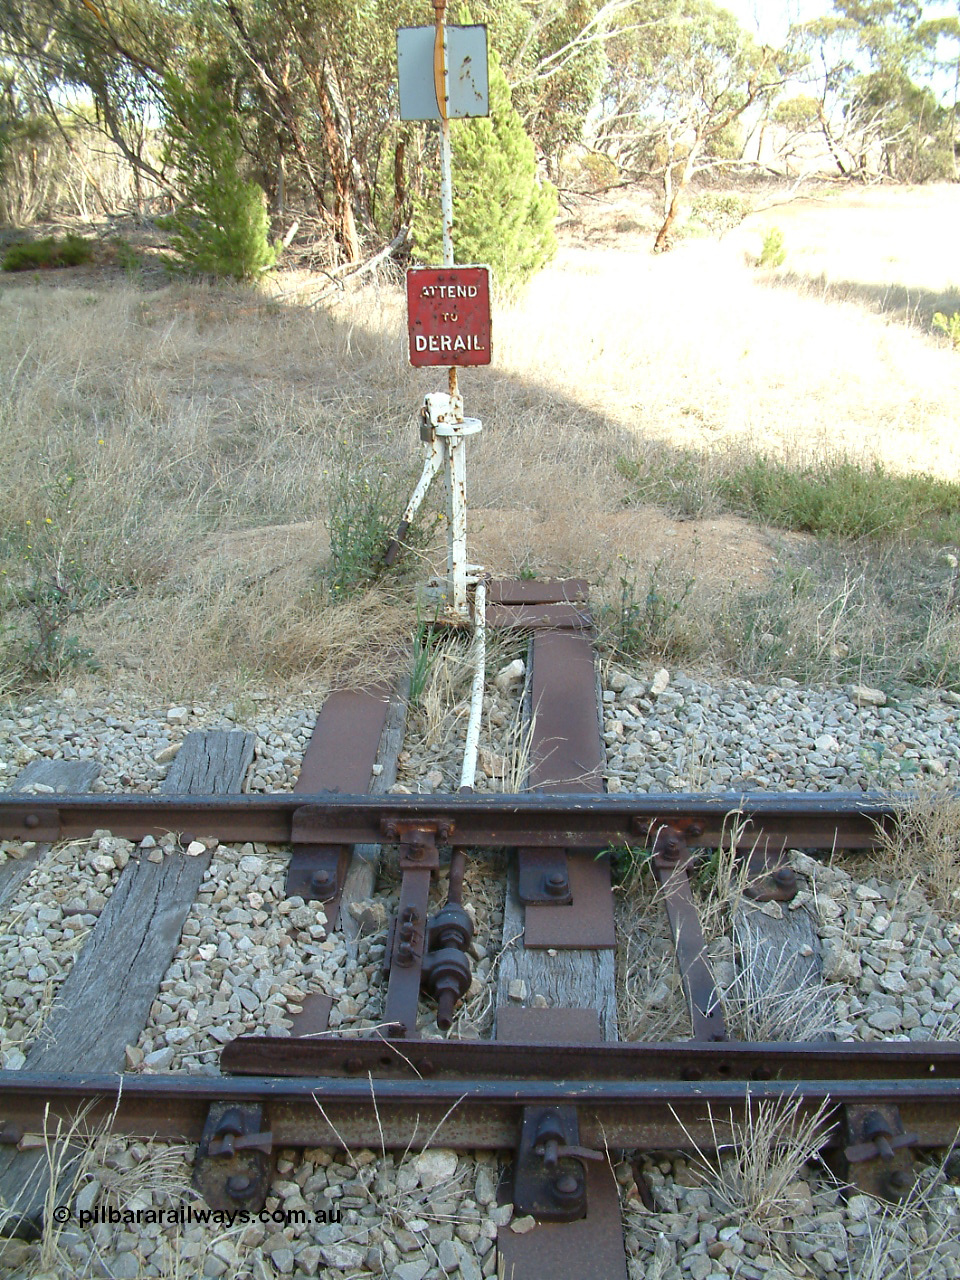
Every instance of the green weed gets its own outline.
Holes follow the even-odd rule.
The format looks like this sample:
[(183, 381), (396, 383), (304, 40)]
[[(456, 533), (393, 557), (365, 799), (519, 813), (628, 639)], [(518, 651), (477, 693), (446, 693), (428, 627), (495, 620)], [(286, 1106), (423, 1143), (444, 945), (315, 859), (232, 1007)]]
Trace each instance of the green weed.
[(431, 621), (427, 622), (422, 618), (418, 601), (416, 625), (413, 638), (410, 672), (409, 702), (412, 707), (419, 707), (438, 658), (437, 611)]
[(960, 351), (960, 312), (954, 312), (949, 318), (943, 313), (939, 312), (933, 316), (933, 327), (943, 332), (949, 339), (953, 350)]
[(339, 599), (368, 587), (381, 574), (386, 546), (395, 529), (400, 507), (397, 497), (397, 486), (379, 459), (366, 458), (342, 448), (330, 465), (332, 476), (328, 492), (327, 526), (330, 542), (331, 564), (325, 575), (330, 589)]
[(645, 847), (640, 847), (624, 844), (606, 848), (596, 855), (597, 859), (608, 855), (610, 863), (611, 879), (614, 885), (621, 886), (626, 892), (635, 888), (645, 871), (649, 869), (652, 851)]
[(626, 501), (661, 505), (676, 515), (694, 516), (717, 510), (738, 514), (769, 526), (831, 538), (890, 540), (907, 535), (943, 544), (960, 542), (960, 483), (925, 474), (895, 474), (878, 462), (867, 468), (841, 457), (797, 465), (764, 455), (732, 455), (710, 462), (702, 452), (664, 447), (649, 449), (641, 459), (618, 458), (616, 468), (630, 486)]
[(763, 239), (760, 256), (758, 262), (759, 267), (765, 269), (771, 269), (781, 266), (786, 258), (786, 251), (783, 234), (779, 228), (771, 227), (766, 232)]
[(960, 540), (960, 484), (921, 474), (894, 475), (878, 462), (867, 469), (845, 459), (827, 460), (798, 467), (760, 454), (718, 475), (717, 486), (724, 508), (770, 525), (827, 537), (884, 539), (903, 534), (922, 535), (940, 543)]
[[(0, 613), (13, 621), (7, 622), (6, 664), (15, 664), (27, 679), (35, 681), (56, 680), (67, 670), (94, 667), (92, 652), (81, 645), (77, 636), (69, 633), (73, 623), (86, 608), (105, 599), (108, 592), (83, 563), (82, 543), (69, 527), (71, 497), (77, 478), (73, 472), (59, 473), (42, 486), (44, 514), (8, 530), (4, 541), (8, 567), (0, 571)], [(24, 618), (27, 624), (26, 635), (20, 623)]]
[(614, 649), (625, 657), (653, 655), (662, 656), (680, 656), (686, 643), (685, 606), (695, 585), (695, 578), (687, 572), (677, 578), (670, 574), (663, 557), (642, 573), (622, 556), (615, 603), (602, 605), (600, 611), (601, 620), (608, 628)]

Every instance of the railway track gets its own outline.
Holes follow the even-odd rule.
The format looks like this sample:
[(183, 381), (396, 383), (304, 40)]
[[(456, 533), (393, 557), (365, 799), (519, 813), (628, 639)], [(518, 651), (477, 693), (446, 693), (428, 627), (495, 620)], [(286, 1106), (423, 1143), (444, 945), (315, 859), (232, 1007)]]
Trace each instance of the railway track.
[[(407, 1151), (432, 1146), (510, 1152), (502, 1195), (529, 1231), (500, 1227), (497, 1266), (513, 1277), (626, 1276), (629, 1266), (610, 1151), (714, 1150), (737, 1142), (760, 1108), (780, 1106), (823, 1126), (824, 1147), (851, 1188), (896, 1200), (911, 1194), (916, 1152), (952, 1146), (960, 1126), (960, 1043), (755, 1043), (738, 1041), (728, 1023), (698, 903), (697, 883), (713, 851), (726, 849), (742, 870), (741, 934), (752, 938), (750, 961), (762, 990), (774, 951), (790, 953), (793, 979), (802, 987), (815, 965), (807, 910), (791, 911), (812, 860), (789, 851), (875, 850), (896, 827), (902, 809), (887, 797), (847, 793), (605, 794), (602, 720), (584, 583), (492, 583), (487, 625), (529, 636), (524, 704), (529, 758), (523, 794), (402, 795), (391, 792), (403, 736), (403, 699), (382, 686), (333, 694), (320, 714), (293, 792), (253, 795), (239, 792), (253, 748), (242, 733), (195, 736), (159, 795), (0, 794), (0, 838), (40, 847), (104, 832), (141, 848), (126, 864), (21, 1070), (0, 1072), (0, 1192), (8, 1204), (31, 1179), (31, 1192), (8, 1217), (8, 1230), (35, 1233), (52, 1205), (71, 1196), (70, 1176), (51, 1190), (38, 1154), (37, 1135), (84, 1110), (90, 1123), (109, 1119), (117, 1133), (198, 1144), (194, 1183), (212, 1208), (258, 1210), (268, 1198), (278, 1150), (323, 1148)], [(338, 1031), (331, 997), (306, 993), (291, 1029), (272, 1022), (222, 1043), (218, 1074), (124, 1072), (126, 1051), (146, 1025), (217, 843), (289, 848), (285, 891), (316, 923), (354, 948), (384, 922), (380, 1014), (362, 1033)], [(686, 1042), (618, 1042), (613, 852), (648, 864), (673, 946), (690, 1024)], [(489, 953), (490, 921), (478, 920), (463, 890), (499, 856), (505, 891), (492, 1039), (442, 1039), (477, 986), (471, 962), (479, 932)], [(382, 870), (394, 875), (392, 910), (368, 919)]]

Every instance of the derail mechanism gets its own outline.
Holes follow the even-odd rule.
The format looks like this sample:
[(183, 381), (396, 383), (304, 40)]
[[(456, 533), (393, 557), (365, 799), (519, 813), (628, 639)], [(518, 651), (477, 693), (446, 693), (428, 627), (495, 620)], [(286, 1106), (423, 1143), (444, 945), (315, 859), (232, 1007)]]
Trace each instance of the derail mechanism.
[(417, 1008), (421, 988), (437, 1000), (437, 1026), (442, 1030), (450, 1029), (456, 1004), (471, 986), (472, 974), (468, 952), (474, 933), (473, 922), (462, 904), (463, 880), (466, 862), (464, 851), (455, 849), (451, 855), (447, 904), (428, 918), (428, 904), (432, 873), (440, 868), (438, 841), (448, 841), (454, 833), (454, 822), (443, 820), (433, 821), (385, 819), (380, 826), (385, 840), (399, 843), (399, 865), (403, 873), (398, 911), (389, 928), (384, 963), (388, 984), (385, 1019), (393, 1034), (413, 1038), (417, 1036)]

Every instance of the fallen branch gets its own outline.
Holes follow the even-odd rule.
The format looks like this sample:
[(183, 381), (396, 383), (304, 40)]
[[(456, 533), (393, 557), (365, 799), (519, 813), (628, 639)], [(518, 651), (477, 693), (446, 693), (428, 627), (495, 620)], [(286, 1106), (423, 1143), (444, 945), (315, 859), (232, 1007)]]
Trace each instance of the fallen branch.
[(327, 289), (307, 305), (313, 308), (338, 289), (342, 289), (345, 280), (365, 274), (373, 270), (388, 258), (395, 254), (406, 242), (410, 227), (405, 225), (389, 243), (370, 258), (359, 264), (348, 264), (332, 271), (324, 272), (333, 282), (335, 288)]

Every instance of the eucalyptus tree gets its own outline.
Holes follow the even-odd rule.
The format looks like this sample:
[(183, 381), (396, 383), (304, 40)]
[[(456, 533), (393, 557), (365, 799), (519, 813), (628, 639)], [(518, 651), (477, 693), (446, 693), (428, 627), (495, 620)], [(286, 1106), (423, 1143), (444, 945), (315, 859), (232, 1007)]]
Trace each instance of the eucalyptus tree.
[(840, 173), (863, 178), (875, 172), (911, 181), (956, 175), (956, 91), (952, 111), (939, 100), (933, 84), (947, 45), (950, 66), (956, 69), (955, 86), (960, 84), (960, 20), (952, 13), (931, 17), (917, 0), (835, 0), (832, 13), (795, 29), (796, 46), (807, 55), (817, 93), (819, 126)]
[(693, 177), (705, 168), (740, 155), (738, 146), (731, 151), (731, 132), (744, 114), (771, 101), (783, 85), (793, 65), (785, 53), (757, 43), (727, 10), (709, 0), (654, 0), (653, 4), (636, 5), (633, 28), (609, 47), (609, 69), (601, 107), (594, 125), (594, 144), (612, 157), (622, 172), (638, 176), (656, 174), (662, 178), (664, 194), (663, 221), (655, 239), (655, 252), (668, 248), (670, 235)]

